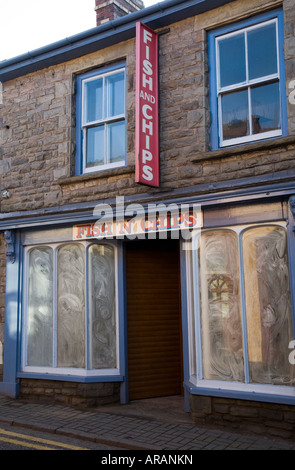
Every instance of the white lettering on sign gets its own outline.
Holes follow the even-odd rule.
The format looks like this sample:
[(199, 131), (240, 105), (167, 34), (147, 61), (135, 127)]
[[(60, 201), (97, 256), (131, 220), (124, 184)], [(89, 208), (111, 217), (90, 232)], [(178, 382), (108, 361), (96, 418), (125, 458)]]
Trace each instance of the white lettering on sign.
[(157, 34), (141, 23), (137, 23), (137, 64), (136, 87), (137, 94), (136, 105), (136, 182), (147, 184), (153, 186), (159, 186), (159, 160), (158, 137), (158, 86), (157, 82), (158, 78), (158, 41)]
[[(146, 59), (143, 60), (143, 75), (142, 82), (144, 87), (149, 86), (149, 91), (153, 91), (153, 76), (152, 64), (148, 59), (150, 56), (150, 49), (147, 45), (145, 49), (146, 53)], [(147, 163), (147, 161), (152, 161), (153, 157), (151, 152), (146, 149), (142, 149), (142, 159), (143, 165), (142, 172), (142, 176), (146, 181), (151, 181), (153, 177), (152, 169)], [(142, 124), (142, 129), (144, 133), (148, 132), (151, 137), (153, 134), (153, 121), (152, 123), (153, 116), (146, 113), (148, 109), (152, 112), (152, 108), (146, 104), (142, 106), (142, 113), (144, 117)], [(143, 32), (144, 38), (144, 43), (147, 44), (147, 41), (151, 41), (152, 35), (145, 28)], [(149, 148), (149, 137), (147, 134), (146, 139), (146, 147)], [(150, 120), (149, 124), (146, 123), (146, 120)], [(146, 75), (151, 76), (147, 79)]]

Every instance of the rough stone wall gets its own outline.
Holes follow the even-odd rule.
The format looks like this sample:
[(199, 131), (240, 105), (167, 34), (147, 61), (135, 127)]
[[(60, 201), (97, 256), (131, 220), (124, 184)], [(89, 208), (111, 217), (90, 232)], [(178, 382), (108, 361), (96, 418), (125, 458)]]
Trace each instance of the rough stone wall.
[[(134, 88), (135, 58), (134, 41), (130, 41), (103, 51), (22, 77), (3, 84), (4, 103), (1, 110), (2, 114), (2, 159), (0, 163), (0, 185), (8, 187), (10, 192), (10, 198), (2, 201), (1, 212), (25, 211), (64, 204), (76, 201), (84, 201), (98, 199), (116, 190), (111, 177), (116, 181), (121, 180), (121, 176), (115, 177), (118, 170), (109, 173), (106, 179), (102, 174), (94, 175), (92, 183), (76, 182), (73, 177), (70, 195), (59, 183), (60, 177), (70, 177), (73, 173), (75, 138), (75, 74), (126, 58), (128, 75), (127, 80), (127, 121), (128, 162), (133, 162), (134, 142)], [(92, 187), (96, 187), (97, 193)]]
[(10, 199), (1, 203), (1, 211), (24, 211), (59, 204), (60, 188), (56, 183), (57, 176), (69, 166), (71, 120), (71, 84), (65, 74), (65, 65), (52, 69), (46, 69), (32, 75), (25, 76), (3, 85), (4, 95), (2, 133), (2, 159), (0, 168), (1, 176), (1, 184), (8, 188), (10, 192)]
[(294, 440), (295, 434), (295, 406), (269, 403), (260, 403), (252, 401), (202, 396), (190, 396), (191, 415), (194, 422), (198, 424), (218, 426), (225, 429), (254, 434), (267, 436), (273, 438), (279, 438), (283, 439)]
[[(77, 202), (96, 201), (102, 198), (123, 195), (159, 192), (193, 185), (209, 187), (218, 181), (227, 185), (227, 181), (273, 173), (294, 168), (294, 142), (289, 142), (280, 148), (273, 149), (260, 149), (253, 145), (251, 151), (230, 154), (210, 152), (209, 139), (210, 112), (208, 102), (208, 84), (207, 31), (213, 27), (246, 17), (253, 11), (258, 12), (270, 7), (278, 5), (277, 0), (238, 0), (230, 4), (207, 13), (170, 25), (169, 31), (163, 31), (159, 38), (160, 86), (160, 155), (161, 189), (155, 190), (135, 184), (134, 179), (135, 86), (135, 41), (131, 40), (75, 60), (39, 71), (3, 84), (4, 103), (1, 109), (2, 117), (2, 149), (0, 157), (0, 185), (9, 187), (11, 198), (2, 201), (1, 212), (24, 211)], [(127, 71), (127, 168), (73, 177), (75, 138), (75, 75), (126, 58)], [(295, 77), (295, 54), (294, 35), (295, 15), (290, 0), (284, 0), (286, 41), (285, 46), (286, 68), (286, 93), (290, 82)], [(295, 105), (288, 102), (289, 132), (295, 135)]]
[(99, 406), (112, 403), (119, 402), (119, 383), (89, 383), (89, 384), (66, 381), (36, 380), (30, 379), (20, 379), (20, 398), (28, 400), (53, 402), (73, 406), (86, 407), (95, 406)]

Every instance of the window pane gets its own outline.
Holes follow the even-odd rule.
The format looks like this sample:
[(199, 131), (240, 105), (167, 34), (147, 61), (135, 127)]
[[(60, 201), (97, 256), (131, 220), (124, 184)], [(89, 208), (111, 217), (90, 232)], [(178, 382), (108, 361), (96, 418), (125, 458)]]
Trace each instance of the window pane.
[(203, 358), (204, 378), (211, 379), (233, 381), (244, 381), (244, 367), (240, 302), (238, 253), (238, 245), (236, 233), (222, 230), (203, 234), (201, 238), (199, 250), (199, 267), (201, 311), (202, 351)]
[(277, 73), (277, 58), (276, 35), (276, 26), (274, 23), (248, 32), (248, 53), (249, 75), (249, 80)]
[(102, 126), (90, 128), (85, 132), (87, 132), (86, 159), (86, 168), (90, 168), (95, 166), (104, 164), (105, 141), (104, 136), (105, 128), (102, 124)]
[(85, 83), (86, 97), (86, 122), (92, 122), (97, 120), (101, 120), (103, 118), (102, 114), (103, 104), (103, 79), (97, 79)]
[(248, 116), (249, 116), (248, 109), (248, 91), (244, 90), (239, 92), (231, 93), (225, 95), (221, 97), (222, 117), (222, 124), (223, 138), (224, 140), (236, 138), (245, 136), (249, 135)]
[(92, 245), (89, 250), (89, 301), (90, 321), (89, 325), (91, 342), (90, 369), (116, 368), (116, 304), (115, 281), (114, 254), (113, 248), (109, 246), (99, 245)]
[(81, 368), (85, 367), (85, 297), (84, 293), (85, 273), (85, 266), (84, 247), (77, 244), (70, 244), (62, 247), (58, 250), (57, 285), (57, 363), (58, 367), (72, 367)]
[(53, 256), (51, 248), (35, 248), (30, 251), (29, 256), (29, 281), (28, 304), (28, 318), (27, 341), (27, 365), (32, 366), (52, 366), (53, 354)]
[(110, 124), (108, 127), (109, 135), (109, 145), (110, 159), (110, 163), (123, 161), (125, 160), (126, 148), (125, 140), (126, 138), (125, 121), (121, 121)]
[(124, 71), (119, 73), (115, 74), (106, 77), (106, 87), (107, 91), (106, 104), (107, 108), (105, 113), (106, 117), (111, 117), (121, 115), (125, 113), (124, 108), (125, 95), (124, 76)]
[(292, 327), (288, 261), (286, 231), (280, 227), (268, 227), (256, 228), (246, 231), (243, 237), (245, 288), (247, 326), (250, 381), (254, 383), (281, 385), (292, 385), (291, 379), (294, 375), (294, 367), (289, 364), (288, 357), (290, 351), (288, 347), (289, 341), (293, 338)]
[(281, 127), (280, 120), (280, 104), (279, 83), (277, 82), (266, 85), (256, 87), (251, 90), (252, 114), (253, 132), (254, 134), (278, 129)]
[(243, 82), (246, 80), (245, 50), (245, 39), (244, 34), (240, 34), (235, 36), (223, 39), (219, 42), (219, 49), (220, 71), (220, 86), (223, 87)]

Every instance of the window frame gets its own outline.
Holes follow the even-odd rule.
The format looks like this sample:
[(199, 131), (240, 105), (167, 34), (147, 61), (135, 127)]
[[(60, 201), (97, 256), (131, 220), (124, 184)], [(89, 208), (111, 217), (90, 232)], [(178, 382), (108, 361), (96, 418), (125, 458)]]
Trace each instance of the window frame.
[[(235, 226), (225, 225), (209, 228), (205, 228), (193, 238), (192, 252), (186, 251), (186, 258), (187, 295), (188, 301), (188, 329), (189, 377), (190, 391), (194, 394), (209, 394), (226, 396), (251, 397), (258, 399), (263, 396), (267, 400), (273, 398), (277, 401), (282, 397), (293, 399), (295, 386), (264, 384), (250, 382), (247, 329), (246, 306), (244, 278), (243, 249), (242, 238), (245, 232), (254, 228), (263, 227), (283, 227), (286, 231), (286, 236), (288, 241), (287, 221), (278, 221), (270, 222), (242, 224)], [(244, 358), (244, 368), (245, 378), (244, 382), (240, 382), (212, 379), (205, 379), (203, 376), (203, 358), (201, 324), (201, 303), (199, 285), (200, 276), (198, 262), (198, 240), (202, 233), (208, 232), (229, 231), (236, 233), (238, 242), (238, 252), (241, 314), (242, 326), (242, 334)], [(295, 337), (295, 323), (293, 306), (291, 285), (292, 286), (290, 258), (290, 249), (288, 245), (288, 253), (291, 312), (291, 317), (293, 325), (293, 333)], [(290, 349), (285, 352), (289, 355)]]
[[(24, 246), (24, 253), (23, 257), (24, 261), (23, 276), (23, 303), (21, 329), (21, 355), (20, 366), (21, 374), (35, 374), (60, 377), (62, 376), (88, 378), (119, 377), (121, 373), (121, 364), (119, 338), (120, 325), (119, 310), (119, 296), (118, 251), (116, 244), (104, 242), (86, 241), (82, 240), (77, 242), (69, 240), (68, 241), (52, 242), (48, 241), (43, 243), (41, 242)], [(30, 252), (35, 248), (42, 248), (47, 247), (52, 249), (53, 261), (53, 333), (52, 341), (53, 347), (57, 347), (57, 333), (56, 329), (57, 321), (57, 287), (58, 283), (57, 276), (58, 272), (57, 265), (58, 251), (63, 247), (71, 244), (76, 244), (84, 246), (85, 252), (85, 277), (84, 281), (85, 291), (85, 308), (84, 312), (85, 338), (84, 350), (85, 352), (85, 368), (63, 367), (58, 367), (56, 363), (56, 348), (53, 352), (53, 360), (55, 357), (55, 363), (53, 367), (41, 366), (31, 366), (27, 365), (27, 344), (28, 320), (29, 264)], [(91, 294), (88, 289), (89, 275), (89, 250), (92, 245), (105, 246), (111, 246), (114, 251), (114, 265), (116, 306), (115, 307), (116, 329), (116, 368), (89, 369), (90, 359), (90, 346), (91, 340), (89, 328), (89, 321), (91, 316), (89, 304), (89, 295)]]
[[(80, 175), (103, 171), (109, 169), (118, 168), (126, 166), (127, 143), (126, 139), (127, 134), (125, 126), (125, 142), (124, 157), (121, 161), (112, 163), (108, 162), (107, 141), (106, 139), (104, 145), (104, 164), (100, 165), (96, 165), (88, 168), (86, 166), (86, 148), (87, 142), (86, 135), (87, 129), (95, 127), (99, 125), (104, 126), (104, 134), (106, 137), (108, 124), (119, 122), (124, 122), (126, 127), (126, 64), (122, 62), (110, 66), (91, 71), (81, 75), (78, 75), (76, 79), (77, 88), (76, 113), (76, 146), (75, 169), (75, 175)], [(87, 105), (85, 97), (85, 84), (100, 78), (104, 79), (109, 76), (114, 75), (121, 72), (124, 72), (124, 113), (122, 114), (107, 118), (93, 121), (87, 123), (85, 117)], [(104, 106), (105, 96), (103, 96), (103, 108)]]
[[(209, 75), (209, 98), (211, 122), (211, 149), (216, 150), (244, 144), (249, 144), (273, 138), (283, 137), (287, 135), (287, 107), (285, 87), (285, 65), (283, 53), (284, 33), (284, 23), (282, 10), (276, 9), (230, 25), (223, 26), (215, 30), (208, 32)], [(223, 38), (233, 36), (248, 30), (253, 30), (272, 22), (276, 22), (277, 26), (277, 58), (278, 70), (276, 76), (264, 76), (263, 79), (256, 79), (226, 87), (221, 88), (219, 85), (219, 63), (217, 43)], [(255, 85), (273, 83), (274, 78), (278, 81), (279, 85), (280, 108), (281, 112), (280, 118), (281, 124), (281, 128), (277, 130), (254, 134), (248, 136), (233, 138), (228, 140), (222, 141), (222, 135), (221, 108), (219, 96), (224, 93), (230, 91), (246, 89)], [(249, 121), (251, 121), (251, 116), (248, 117)], [(248, 103), (248, 110), (251, 104)]]

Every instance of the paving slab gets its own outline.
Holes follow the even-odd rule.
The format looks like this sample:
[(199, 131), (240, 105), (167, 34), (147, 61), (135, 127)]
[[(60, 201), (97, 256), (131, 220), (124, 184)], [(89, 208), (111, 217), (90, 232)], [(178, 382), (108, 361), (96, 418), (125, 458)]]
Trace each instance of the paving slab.
[(83, 410), (57, 404), (31, 403), (21, 400), (15, 400), (0, 396), (0, 422), (87, 440), (118, 447), (128, 450), (172, 451), (207, 450), (295, 450), (295, 442), (267, 439), (263, 436), (252, 436), (198, 426), (177, 410), (177, 414), (169, 413), (148, 414), (147, 408), (143, 407), (142, 412), (138, 411), (141, 405), (137, 403), (137, 410), (133, 413), (122, 405), (110, 407), (101, 407)]

